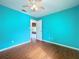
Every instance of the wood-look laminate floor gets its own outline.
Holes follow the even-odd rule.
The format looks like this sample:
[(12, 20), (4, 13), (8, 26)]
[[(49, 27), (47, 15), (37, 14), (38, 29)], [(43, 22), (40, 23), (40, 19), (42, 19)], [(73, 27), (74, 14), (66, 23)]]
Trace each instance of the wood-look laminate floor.
[(27, 44), (22, 45), (8, 50), (3, 52), (0, 52), (0, 59), (79, 59), (79, 52), (71, 49), (66, 48), (52, 44), (47, 43), (43, 42), (37, 41), (37, 43)]

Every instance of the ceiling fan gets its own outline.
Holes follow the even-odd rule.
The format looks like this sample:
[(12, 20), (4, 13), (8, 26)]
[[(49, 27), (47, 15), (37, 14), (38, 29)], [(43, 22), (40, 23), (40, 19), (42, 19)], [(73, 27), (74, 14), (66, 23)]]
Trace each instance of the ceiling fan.
[(45, 9), (43, 5), (42, 0), (27, 0), (27, 5), (23, 5), (22, 7), (23, 7), (22, 11), (26, 12), (28, 11), (37, 12), (35, 11), (40, 11), (44, 9)]

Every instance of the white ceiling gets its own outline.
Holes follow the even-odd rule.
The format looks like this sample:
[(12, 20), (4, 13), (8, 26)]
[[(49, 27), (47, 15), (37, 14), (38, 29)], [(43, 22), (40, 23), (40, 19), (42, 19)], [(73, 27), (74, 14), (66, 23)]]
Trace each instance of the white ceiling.
[[(39, 12), (40, 11), (36, 12), (31, 12), (27, 11), (26, 14), (28, 14), (34, 17), (40, 17), (53, 13), (58, 12), (65, 9), (71, 8), (75, 6), (79, 5), (79, 0), (43, 0), (43, 5), (45, 8), (45, 10), (42, 10)], [(0, 4), (8, 7), (22, 12), (24, 13), (26, 13), (22, 11), (22, 7), (23, 9), (22, 5), (26, 5), (27, 1), (26, 3), (26, 0), (0, 0)]]

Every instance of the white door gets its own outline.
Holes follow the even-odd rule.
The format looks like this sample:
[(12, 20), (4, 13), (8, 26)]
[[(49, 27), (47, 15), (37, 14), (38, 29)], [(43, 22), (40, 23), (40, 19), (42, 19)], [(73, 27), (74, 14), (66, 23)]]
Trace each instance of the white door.
[(38, 20), (37, 23), (37, 38), (38, 40), (42, 40), (42, 20)]

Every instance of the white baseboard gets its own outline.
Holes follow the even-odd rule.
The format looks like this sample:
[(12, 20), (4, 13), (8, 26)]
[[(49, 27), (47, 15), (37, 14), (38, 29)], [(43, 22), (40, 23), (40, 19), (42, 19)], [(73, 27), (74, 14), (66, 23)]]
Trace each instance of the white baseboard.
[(5, 48), (0, 50), (0, 52), (2, 52), (15, 47), (25, 44), (30, 43), (30, 41), (26, 41), (28, 42), (25, 42), (15, 45)]
[(79, 49), (77, 48), (66, 45), (57, 43), (55, 42), (51, 42), (46, 40), (42, 40), (42, 41), (53, 44), (57, 45), (68, 48), (79, 51)]

